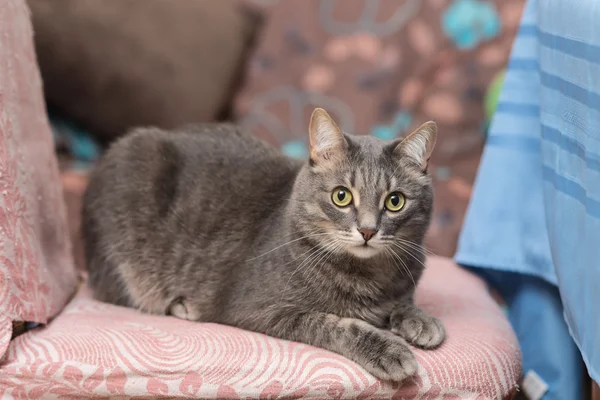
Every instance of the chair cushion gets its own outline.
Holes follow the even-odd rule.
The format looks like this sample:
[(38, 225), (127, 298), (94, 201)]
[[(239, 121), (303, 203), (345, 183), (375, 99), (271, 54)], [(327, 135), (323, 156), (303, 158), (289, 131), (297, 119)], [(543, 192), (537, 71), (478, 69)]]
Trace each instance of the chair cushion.
[(72, 259), (60, 178), (42, 94), (42, 86), (37, 66), (32, 37), (33, 33), (29, 18), (29, 11), (23, 0), (1, 0), (0, 5), (0, 359), (4, 353), (11, 335), (13, 321), (45, 322), (61, 310), (75, 291), (76, 275)]
[(225, 398), (280, 398), (432, 398), (507, 398), (515, 390), (521, 370), (520, 351), (515, 337), (504, 315), (479, 279), (445, 259), (432, 258), (417, 291), (417, 303), (443, 320), (448, 332), (448, 339), (439, 349), (432, 351), (415, 350), (420, 367), (417, 375), (399, 384), (379, 381), (352, 362), (336, 354), (307, 345), (279, 340), (267, 336), (222, 325), (194, 323), (169, 317), (145, 315), (133, 310), (93, 301), (85, 290), (48, 326), (28, 332), (16, 338), (9, 347), (4, 363), (0, 368), (0, 395), (39, 397), (46, 395), (65, 395), (69, 397), (122, 395), (133, 396), (166, 395), (178, 397)]

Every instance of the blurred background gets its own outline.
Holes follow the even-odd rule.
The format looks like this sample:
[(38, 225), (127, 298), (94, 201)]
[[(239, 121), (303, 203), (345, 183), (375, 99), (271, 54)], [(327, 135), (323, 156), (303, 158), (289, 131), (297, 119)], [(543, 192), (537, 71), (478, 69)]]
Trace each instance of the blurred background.
[(79, 208), (88, 170), (106, 146), (133, 127), (154, 125), (168, 129), (193, 122), (237, 121), (252, 134), (269, 142), (292, 157), (307, 158), (307, 122), (315, 105), (327, 109), (345, 131), (391, 139), (404, 135), (430, 118), (438, 122), (440, 134), (430, 169), (436, 184), (435, 214), (425, 245), (437, 255), (453, 256), (485, 138), (487, 125), (494, 111), (503, 75), (525, 0), (203, 0), (122, 0), (118, 1), (76, 0), (29, 0), (35, 33), (35, 44), (61, 168), (77, 262), (83, 268), (79, 231)]

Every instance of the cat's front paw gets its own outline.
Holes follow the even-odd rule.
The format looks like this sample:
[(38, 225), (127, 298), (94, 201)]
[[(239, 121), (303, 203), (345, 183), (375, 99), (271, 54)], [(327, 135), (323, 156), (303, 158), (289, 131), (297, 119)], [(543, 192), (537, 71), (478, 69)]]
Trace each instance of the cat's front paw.
[(413, 353), (406, 344), (399, 340), (388, 340), (384, 349), (381, 353), (375, 354), (371, 357), (370, 361), (364, 365), (365, 369), (374, 376), (382, 380), (393, 381), (399, 382), (416, 373), (418, 365)]
[(415, 306), (410, 306), (397, 311), (391, 317), (391, 331), (403, 338), (412, 345), (425, 349), (432, 349), (440, 346), (443, 342), (446, 335), (444, 327), (440, 320), (428, 314)]
[(199, 310), (190, 302), (181, 297), (175, 300), (170, 305), (167, 314), (182, 319), (192, 321), (199, 321), (201, 318), (201, 314)]

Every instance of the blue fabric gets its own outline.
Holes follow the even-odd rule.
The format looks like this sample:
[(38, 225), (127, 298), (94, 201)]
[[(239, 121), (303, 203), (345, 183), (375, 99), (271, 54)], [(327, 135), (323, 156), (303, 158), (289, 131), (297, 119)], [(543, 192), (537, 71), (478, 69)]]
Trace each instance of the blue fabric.
[[(457, 262), (470, 266), (525, 275), (555, 286), (560, 296), (568, 329), (584, 360), (589, 373), (598, 382), (600, 378), (600, 311), (596, 310), (600, 302), (600, 281), (600, 25), (600, 3), (593, 0), (580, 0), (575, 4), (569, 0), (538, 1), (529, 0), (522, 18), (520, 30), (514, 44), (497, 110), (493, 120), (456, 257)], [(529, 315), (534, 319), (536, 308), (546, 310), (548, 319), (555, 319), (561, 310), (545, 292), (532, 291), (526, 300), (509, 305), (509, 315)], [(539, 339), (555, 345), (555, 352), (564, 353), (560, 358), (569, 359), (569, 347), (561, 344), (565, 336), (558, 325), (554, 331)], [(552, 379), (552, 373), (570, 374), (552, 354), (546, 354), (549, 370), (544, 379)], [(521, 338), (521, 331), (523, 319), (513, 319), (517, 333)], [(542, 344), (522, 343), (525, 359), (530, 353), (528, 346)], [(521, 288), (522, 282), (503, 282)], [(580, 382), (575, 378), (570, 384)]]
[(569, 330), (563, 317), (563, 308), (557, 287), (543, 280), (531, 275), (490, 270), (478, 270), (493, 287), (497, 289), (505, 301), (508, 309), (508, 316), (512, 326), (514, 326), (523, 354), (523, 368), (525, 372), (533, 370), (548, 384), (548, 391), (543, 400), (584, 399), (583, 378), (585, 372), (579, 351), (569, 334)]
[(63, 146), (67, 148), (71, 156), (76, 160), (82, 162), (90, 162), (96, 160), (101, 155), (101, 148), (87, 131), (78, 128), (75, 124), (56, 115), (49, 111), (49, 118), (56, 146), (59, 147)]

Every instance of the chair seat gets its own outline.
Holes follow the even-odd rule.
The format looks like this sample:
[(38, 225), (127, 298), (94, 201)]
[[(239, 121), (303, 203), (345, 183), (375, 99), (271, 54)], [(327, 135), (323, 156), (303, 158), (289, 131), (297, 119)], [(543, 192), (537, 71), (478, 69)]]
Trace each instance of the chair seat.
[(84, 290), (47, 326), (30, 331), (13, 340), (0, 367), (0, 395), (17, 398), (115, 396), (158, 396), (217, 398), (393, 398), (509, 398), (516, 389), (521, 370), (520, 352), (516, 338), (507, 320), (481, 280), (446, 259), (431, 258), (417, 291), (416, 300), (419, 305), (444, 321), (448, 335), (446, 342), (435, 351), (414, 350), (420, 366), (417, 374), (401, 383), (381, 382), (350, 361), (336, 354), (307, 345), (275, 339), (267, 336), (222, 325), (194, 323), (169, 317), (145, 315), (134, 310), (97, 302)]

